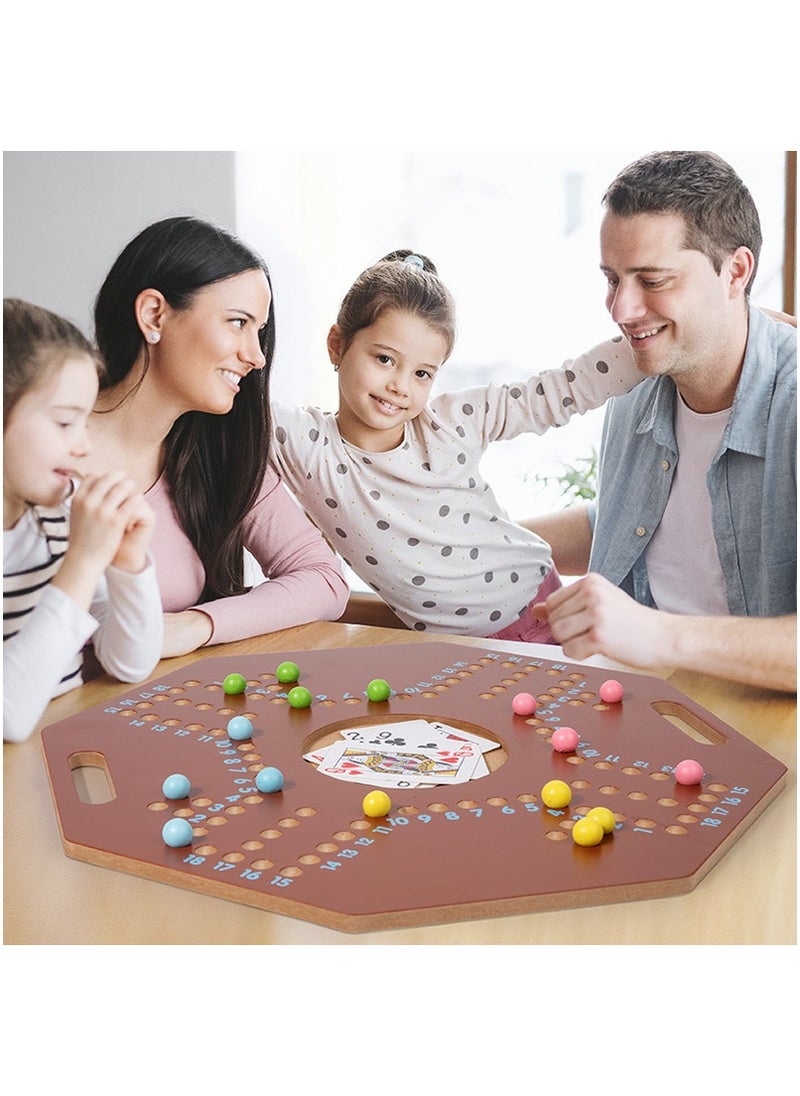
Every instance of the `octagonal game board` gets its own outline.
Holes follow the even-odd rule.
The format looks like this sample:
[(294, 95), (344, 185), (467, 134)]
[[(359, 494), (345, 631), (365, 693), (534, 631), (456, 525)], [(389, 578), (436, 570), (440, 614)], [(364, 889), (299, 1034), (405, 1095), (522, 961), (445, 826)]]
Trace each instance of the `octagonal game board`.
[[(598, 690), (610, 674), (601, 669), (448, 643), (422, 643), (205, 659), (44, 729), (43, 748), (65, 853), (80, 860), (352, 933), (681, 894), (691, 891), (755, 820), (785, 784), (786, 766), (666, 683), (643, 675), (615, 674), (625, 693), (616, 705), (602, 702)], [(361, 805), (368, 787), (323, 776), (303, 755), (335, 740), (343, 728), (418, 718), (439, 722), (496, 740), (487, 776), (451, 786), (386, 790), (393, 804), (386, 818), (366, 818)], [(572, 840), (571, 827), (594, 806), (609, 807), (616, 827), (595, 847), (581, 847)], [(306, 709), (292, 708), (274, 670), (286, 659), (296, 662), (313, 699)], [(190, 847), (167, 848), (160, 831), (172, 816), (187, 818), (193, 830)], [(568, 783), (573, 798), (565, 810), (549, 809), (541, 799), (543, 785), (554, 778)], [(700, 761), (706, 775), (700, 785), (679, 785), (672, 770), (686, 756)], [(188, 798), (168, 801), (161, 792), (166, 775), (183, 772), (192, 783)], [(572, 754), (553, 751), (549, 736), (564, 724), (578, 730), (580, 743)], [(254, 775), (268, 765), (284, 773), (284, 787), (276, 793), (259, 793)], [(236, 714), (247, 715), (255, 726), (250, 741), (231, 741), (226, 722)], [(367, 701), (366, 684), (378, 676), (389, 681), (393, 693), (385, 703)], [(535, 715), (515, 716), (510, 702), (522, 690), (538, 698)], [(220, 683), (232, 671), (247, 678), (244, 695), (226, 695)]]

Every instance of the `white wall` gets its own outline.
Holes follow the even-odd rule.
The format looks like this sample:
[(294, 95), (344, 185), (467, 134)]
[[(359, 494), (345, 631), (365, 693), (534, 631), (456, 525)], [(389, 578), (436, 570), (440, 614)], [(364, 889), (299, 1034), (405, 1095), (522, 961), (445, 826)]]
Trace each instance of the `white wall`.
[(4, 233), (3, 260), (3, 295), (25, 299), (68, 317), (90, 336), (93, 300), (117, 254), (137, 232), (153, 221), (179, 214), (197, 215), (234, 231), (235, 227), (234, 153), (222, 152), (41, 152), (4, 152), (3, 161)]

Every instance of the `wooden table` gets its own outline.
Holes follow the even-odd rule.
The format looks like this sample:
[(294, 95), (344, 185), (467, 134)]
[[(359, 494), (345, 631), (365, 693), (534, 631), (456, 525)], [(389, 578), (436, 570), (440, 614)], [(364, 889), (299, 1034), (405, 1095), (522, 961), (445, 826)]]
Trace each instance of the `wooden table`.
[[(603, 944), (796, 943), (796, 698), (684, 672), (670, 676), (671, 683), (783, 762), (789, 769), (785, 790), (689, 895), (553, 912), (544, 912), (436, 926), (352, 935), (77, 861), (64, 855), (42, 755), (39, 729), (26, 743), (4, 745), (4, 943), (9, 944), (299, 944), (304, 945)], [(406, 631), (322, 622), (161, 661), (153, 677), (161, 677), (202, 657), (352, 646), (448, 641), (529, 653), (527, 647), (445, 636), (424, 636)], [(120, 694), (120, 684), (105, 676), (51, 702), (42, 720), (42, 727)], [(546, 657), (561, 658), (560, 648), (546, 649)]]

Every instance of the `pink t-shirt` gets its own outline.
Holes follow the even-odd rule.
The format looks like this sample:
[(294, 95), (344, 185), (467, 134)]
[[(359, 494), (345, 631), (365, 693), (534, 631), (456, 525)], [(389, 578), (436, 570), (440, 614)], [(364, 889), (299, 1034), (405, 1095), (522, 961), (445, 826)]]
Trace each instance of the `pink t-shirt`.
[(163, 475), (144, 496), (156, 513), (156, 530), (151, 549), (155, 563), (165, 613), (200, 607), (213, 621), (212, 644), (229, 642), (313, 621), (338, 619), (346, 607), (349, 591), (340, 563), (272, 470), (268, 470), (255, 504), (245, 523), (243, 541), (268, 580), (243, 594), (197, 605), (204, 585), (204, 568), (179, 522)]

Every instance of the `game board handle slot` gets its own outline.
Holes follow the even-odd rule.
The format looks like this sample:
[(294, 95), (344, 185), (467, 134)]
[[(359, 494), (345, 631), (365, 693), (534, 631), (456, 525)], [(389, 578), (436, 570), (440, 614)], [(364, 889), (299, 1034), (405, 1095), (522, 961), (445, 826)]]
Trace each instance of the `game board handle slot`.
[(79, 751), (69, 755), (68, 762), (76, 794), (81, 802), (88, 805), (100, 805), (111, 801), (116, 798), (116, 791), (105, 756), (97, 751)]
[(726, 736), (706, 722), (698, 713), (691, 711), (683, 705), (675, 701), (655, 701), (650, 704), (651, 708), (694, 741), (706, 745), (723, 745), (727, 740)]

